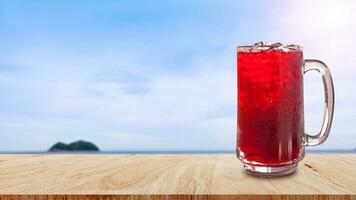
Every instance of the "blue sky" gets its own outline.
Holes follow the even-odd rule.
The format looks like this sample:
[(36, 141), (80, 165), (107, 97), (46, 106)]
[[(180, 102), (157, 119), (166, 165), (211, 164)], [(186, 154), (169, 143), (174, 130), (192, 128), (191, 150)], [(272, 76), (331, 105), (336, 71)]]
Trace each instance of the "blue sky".
[[(334, 123), (330, 137), (326, 143), (318, 148), (350, 149), (356, 147), (356, 139), (354, 131), (356, 127), (355, 92), (356, 53), (355, 49), (356, 21), (353, 11), (356, 7), (353, 1), (301, 1), (287, 3), (283, 1), (87, 1), (50, 1), (2, 0), (0, 7), (0, 151), (45, 150), (57, 141), (69, 142), (79, 139), (91, 140), (104, 150), (231, 150), (235, 149), (236, 129), (236, 46), (250, 44), (260, 41), (278, 41), (303, 45), (305, 57), (321, 59), (329, 65), (333, 74), (336, 92), (336, 109)], [(305, 76), (305, 93), (306, 131), (317, 132), (321, 125), (323, 104), (323, 92), (321, 79), (315, 72)]]

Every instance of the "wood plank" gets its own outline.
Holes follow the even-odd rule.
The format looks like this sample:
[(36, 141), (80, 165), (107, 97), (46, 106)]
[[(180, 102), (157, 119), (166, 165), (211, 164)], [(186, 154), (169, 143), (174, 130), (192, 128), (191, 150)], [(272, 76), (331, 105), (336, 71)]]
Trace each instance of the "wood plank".
[(250, 176), (243, 171), (241, 162), (236, 159), (235, 155), (227, 154), (216, 155), (210, 154), (145, 155), (141, 154), (111, 155), (70, 155), (60, 154), (58, 155), (0, 155), (0, 199), (119, 199), (171, 199), (243, 199), (255, 197), (261, 199), (356, 199), (356, 154), (307, 154), (305, 158), (300, 164), (296, 173), (288, 176), (275, 178), (261, 178)]

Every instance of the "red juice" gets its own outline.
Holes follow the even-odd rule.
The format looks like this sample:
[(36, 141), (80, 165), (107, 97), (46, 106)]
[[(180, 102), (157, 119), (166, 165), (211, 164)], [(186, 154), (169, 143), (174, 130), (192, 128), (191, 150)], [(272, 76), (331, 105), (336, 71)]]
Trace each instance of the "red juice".
[(237, 60), (238, 64), (238, 125), (237, 152), (238, 156), (243, 162), (257, 166), (267, 166), (288, 165), (297, 161), (301, 160), (304, 155), (303, 137), (304, 131), (303, 86), (303, 55), (301, 50), (282, 51), (277, 49), (262, 51), (254, 51), (238, 52)]

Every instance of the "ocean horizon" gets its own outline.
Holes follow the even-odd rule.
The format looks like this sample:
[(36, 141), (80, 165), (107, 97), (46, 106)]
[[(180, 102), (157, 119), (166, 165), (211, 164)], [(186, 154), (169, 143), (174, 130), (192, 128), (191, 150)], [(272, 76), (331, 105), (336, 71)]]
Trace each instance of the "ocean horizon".
[[(52, 155), (61, 154), (235, 154), (235, 150), (110, 150), (107, 151), (105, 150), (103, 151), (61, 151), (57, 152), (39, 151), (0, 151), (0, 154), (54, 154)], [(307, 154), (308, 153), (356, 153), (356, 150), (350, 149), (332, 149), (316, 150), (306, 149)]]

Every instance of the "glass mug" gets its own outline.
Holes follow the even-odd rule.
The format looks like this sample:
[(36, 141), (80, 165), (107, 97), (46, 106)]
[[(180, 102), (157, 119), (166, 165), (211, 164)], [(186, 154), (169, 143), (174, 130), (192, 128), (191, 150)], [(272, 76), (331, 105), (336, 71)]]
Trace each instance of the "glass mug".
[[(305, 146), (312, 146), (321, 144), (326, 140), (329, 134), (333, 117), (334, 105), (334, 92), (332, 78), (328, 67), (322, 62), (318, 60), (304, 60), (303, 57), (302, 47), (297, 45), (290, 45), (284, 46), (280, 43), (268, 44), (260, 42), (252, 46), (239, 46), (237, 51), (238, 100), (237, 139), (237, 157), (243, 162), (245, 170), (252, 175), (263, 176), (279, 176), (293, 173), (297, 168), (298, 162), (303, 159), (305, 152)], [(303, 82), (303, 74), (311, 70), (315, 70), (321, 74), (324, 83), (325, 101), (324, 118), (321, 130), (317, 135), (310, 135), (304, 132)]]

